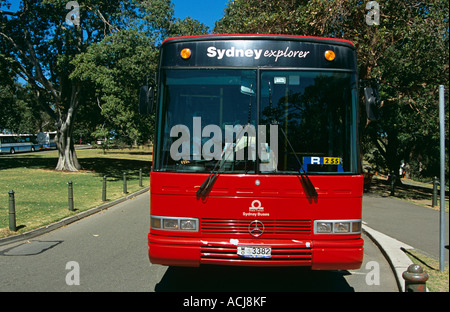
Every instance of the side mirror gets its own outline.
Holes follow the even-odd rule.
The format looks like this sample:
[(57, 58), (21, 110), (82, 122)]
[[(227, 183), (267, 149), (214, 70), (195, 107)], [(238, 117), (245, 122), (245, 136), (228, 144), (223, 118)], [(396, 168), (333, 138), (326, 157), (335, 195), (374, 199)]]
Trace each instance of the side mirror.
[(365, 87), (364, 90), (365, 103), (366, 107), (367, 118), (371, 121), (377, 121), (380, 119), (379, 108), (379, 98), (378, 91), (375, 89), (371, 87)]
[(152, 87), (148, 87), (147, 85), (140, 87), (139, 100), (139, 113), (145, 115), (151, 114), (153, 112), (154, 96), (154, 92)]

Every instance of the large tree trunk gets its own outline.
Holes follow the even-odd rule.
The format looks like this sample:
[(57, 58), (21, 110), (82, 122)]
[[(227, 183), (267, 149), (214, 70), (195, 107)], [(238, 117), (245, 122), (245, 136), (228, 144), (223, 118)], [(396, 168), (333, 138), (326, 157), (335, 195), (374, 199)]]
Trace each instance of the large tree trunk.
[(78, 171), (81, 167), (78, 161), (73, 142), (71, 132), (69, 135), (68, 131), (64, 131), (59, 130), (57, 133), (56, 140), (57, 148), (59, 152), (58, 162), (55, 170), (64, 171)]
[(79, 100), (79, 96), (80, 86), (75, 83), (72, 86), (72, 95), (70, 101), (69, 108), (65, 116), (59, 115), (59, 121), (56, 126), (58, 126), (56, 139), (57, 148), (59, 152), (58, 162), (55, 170), (64, 171), (77, 171), (82, 168), (78, 161), (75, 150), (74, 143), (72, 139), (73, 129), (75, 117), (76, 109), (78, 105)]

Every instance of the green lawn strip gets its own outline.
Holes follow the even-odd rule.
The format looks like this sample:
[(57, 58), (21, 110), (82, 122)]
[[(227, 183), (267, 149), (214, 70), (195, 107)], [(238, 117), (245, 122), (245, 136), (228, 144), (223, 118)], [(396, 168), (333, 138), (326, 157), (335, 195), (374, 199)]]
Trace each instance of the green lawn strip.
[[(410, 180), (407, 180), (407, 182), (395, 187), (394, 197), (391, 195), (391, 185), (384, 178), (374, 177), (369, 192), (378, 194), (385, 197), (393, 197), (411, 202), (411, 203), (432, 209), (436, 210), (440, 210), (440, 193), (438, 192), (437, 201), (437, 205), (432, 208), (432, 204), (433, 192), (432, 187), (426, 187), (426, 184)], [(445, 212), (448, 213), (449, 211), (449, 202), (447, 195), (444, 202), (445, 206)]]
[[(0, 238), (25, 232), (53, 223), (67, 217), (103, 204), (102, 197), (103, 176), (107, 176), (107, 203), (149, 186), (149, 175), (151, 163), (151, 154), (149, 150), (109, 150), (105, 155), (102, 150), (94, 149), (76, 151), (83, 170), (76, 172), (58, 172), (53, 170), (57, 161), (57, 152), (15, 155), (14, 157), (0, 157)], [(16, 214), (16, 221), (17, 231), (13, 232), (9, 230), (9, 190), (14, 190)], [(70, 180), (73, 185), (74, 211), (68, 211), (68, 184)], [(127, 194), (123, 194), (123, 175), (125, 171), (127, 182)], [(139, 172), (141, 168), (143, 187), (139, 187)]]

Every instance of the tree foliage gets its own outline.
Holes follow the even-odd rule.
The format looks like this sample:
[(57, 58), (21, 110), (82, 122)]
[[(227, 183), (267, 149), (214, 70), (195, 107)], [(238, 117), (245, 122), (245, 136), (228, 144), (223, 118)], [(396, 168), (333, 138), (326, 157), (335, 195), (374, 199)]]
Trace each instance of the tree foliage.
[(98, 44), (91, 45), (86, 52), (79, 54), (73, 61), (75, 68), (70, 77), (90, 82), (95, 91), (91, 99), (100, 109), (103, 122), (97, 125), (103, 139), (113, 135), (130, 144), (136, 141), (140, 142), (150, 139), (151, 123), (148, 117), (138, 115), (136, 111), (138, 99), (137, 98), (139, 87), (145, 83), (145, 78), (151, 73), (156, 71), (157, 58), (158, 54), (153, 40), (134, 29), (123, 29), (108, 36)]
[[(383, 100), (381, 110), (382, 117), (379, 122), (366, 125), (363, 132), (363, 151), (367, 159), (380, 170), (385, 170), (397, 172), (402, 160), (410, 166), (415, 176), (429, 176), (438, 175), (439, 151), (438, 85), (443, 84), (447, 90), (446, 97), (448, 104), (449, 49), (449, 2), (444, 0), (420, 1), (379, 1), (379, 24), (368, 25), (366, 18), (373, 12), (373, 8), (365, 9), (369, 1), (343, 0), (324, 1), (320, 0), (235, 0), (228, 3), (224, 17), (215, 24), (214, 33), (256, 33), (301, 35), (330, 37), (347, 39), (353, 42), (357, 48), (360, 79), (375, 79), (379, 81), (380, 93)], [(448, 151), (448, 126), (446, 133)]]
[(195, 35), (207, 33), (208, 28), (201, 23), (188, 17), (183, 20), (173, 18), (173, 6), (169, 0), (156, 0), (145, 3), (144, 10), (149, 13), (140, 20), (135, 20), (133, 27), (119, 30), (105, 37), (101, 42), (89, 46), (86, 51), (76, 56), (72, 62), (75, 68), (70, 78), (88, 81), (95, 90), (92, 100), (100, 109), (103, 122), (98, 124), (96, 133), (99, 137), (106, 138), (112, 135), (129, 144), (135, 142), (141, 143), (152, 138), (153, 130), (153, 116), (143, 116), (137, 114), (138, 92), (140, 86), (150, 83), (154, 85), (159, 53), (158, 46), (166, 37), (181, 35)]
[[(156, 63), (157, 47), (165, 37), (175, 32), (179, 33), (189, 30), (190, 34), (205, 30), (204, 26), (196, 21), (190, 20), (179, 21), (173, 18), (173, 5), (170, 0), (81, 0), (75, 3), (63, 0), (22, 0), (16, 10), (10, 10), (11, 5), (10, 1), (0, 0), (0, 61), (7, 69), (6, 73), (14, 82), (19, 77), (31, 87), (36, 103), (53, 119), (57, 132), (57, 142), (59, 157), (56, 169), (75, 171), (80, 168), (74, 148), (73, 139), (76, 116), (83, 117), (83, 125), (93, 123), (92, 116), (98, 117), (98, 128), (130, 140), (137, 141), (150, 137), (148, 119), (138, 118), (133, 107), (137, 105), (137, 91), (147, 76), (155, 71)], [(15, 93), (10, 82), (2, 80), (0, 92), (2, 106), (11, 102), (11, 95)]]
[[(7, 62), (14, 72), (32, 86), (39, 103), (55, 122), (57, 133), (57, 144), (59, 155), (57, 170), (67, 170), (74, 171), (80, 168), (75, 152), (72, 138), (75, 117), (83, 101), (82, 90), (87, 87), (82, 81), (70, 79), (70, 74), (73, 69), (72, 59), (77, 55), (85, 51), (88, 46), (103, 39), (106, 35), (121, 27), (125, 27), (128, 16), (135, 14), (134, 5), (131, 1), (84, 1), (77, 12), (78, 23), (67, 22), (66, 18), (72, 11), (66, 10), (66, 1), (56, 0), (26, 0), (21, 2), (18, 10), (13, 12), (2, 10), (0, 16), (1, 26), (0, 36), (3, 49), (1, 57)], [(2, 0), (2, 6), (9, 4)]]

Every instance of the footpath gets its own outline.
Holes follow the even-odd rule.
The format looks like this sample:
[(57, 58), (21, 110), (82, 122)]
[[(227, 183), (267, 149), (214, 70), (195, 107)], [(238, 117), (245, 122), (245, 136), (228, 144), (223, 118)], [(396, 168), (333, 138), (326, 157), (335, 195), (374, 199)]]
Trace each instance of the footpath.
[[(413, 249), (439, 260), (440, 248), (440, 212), (402, 200), (396, 198), (369, 193), (365, 193), (363, 199), (363, 230), (380, 248), (385, 255), (393, 270), (396, 276), (399, 289), (404, 290), (404, 282), (402, 274), (412, 262), (405, 252), (409, 249)], [(445, 263), (448, 264), (449, 252), (448, 247), (449, 227), (449, 215), (445, 212)]]

